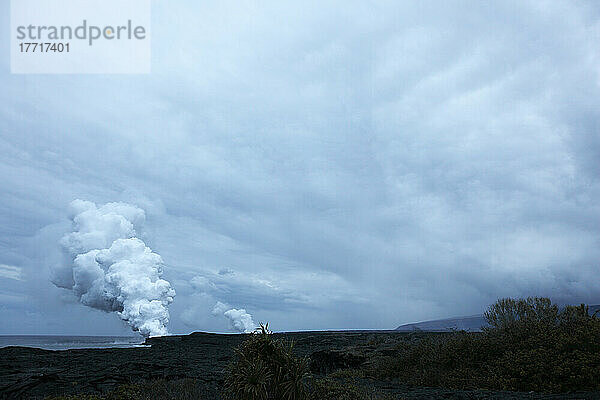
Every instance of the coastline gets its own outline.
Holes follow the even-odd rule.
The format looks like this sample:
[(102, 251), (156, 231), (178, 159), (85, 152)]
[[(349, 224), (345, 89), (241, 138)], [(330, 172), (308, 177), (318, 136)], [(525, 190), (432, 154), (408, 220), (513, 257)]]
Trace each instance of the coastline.
[[(191, 378), (201, 382), (214, 399), (218, 399), (224, 379), (224, 369), (230, 360), (235, 346), (239, 345), (245, 338), (245, 334), (223, 334), (198, 332), (187, 335), (179, 335), (149, 338), (144, 341), (145, 348), (125, 348), (46, 350), (24, 347), (6, 347), (0, 349), (0, 399), (42, 399), (46, 396), (67, 394), (88, 393), (99, 394), (125, 383), (150, 381), (160, 379), (172, 381)], [(357, 365), (390, 351), (398, 342), (415, 336), (440, 334), (427, 332), (413, 333), (390, 331), (328, 331), (324, 332), (301, 332), (279, 333), (274, 334), (295, 341), (295, 354), (312, 357), (311, 370), (314, 376), (324, 376), (332, 372)], [(490, 391), (482, 390), (457, 390), (407, 387), (398, 382), (370, 381), (368, 385), (381, 388), (401, 398), (411, 399), (442, 398), (507, 399), (591, 399), (600, 397), (599, 393), (562, 394), (558, 395)]]

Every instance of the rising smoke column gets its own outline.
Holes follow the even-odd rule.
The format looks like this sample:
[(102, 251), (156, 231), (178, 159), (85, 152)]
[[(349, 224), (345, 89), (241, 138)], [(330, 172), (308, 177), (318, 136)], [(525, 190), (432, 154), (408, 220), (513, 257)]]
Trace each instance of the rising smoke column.
[(64, 236), (61, 241), (67, 259), (63, 266), (55, 271), (53, 283), (59, 287), (72, 290), (82, 304), (107, 312), (114, 312), (134, 330), (145, 336), (159, 336), (168, 334), (166, 326), (169, 321), (168, 305), (174, 300), (175, 292), (168, 281), (161, 279), (163, 262), (161, 257), (150, 249), (137, 236), (145, 219), (144, 211), (134, 206), (124, 203), (109, 203), (99, 207), (93, 202), (76, 200), (70, 204), (71, 217), (74, 231)]
[(237, 309), (231, 308), (222, 302), (218, 301), (215, 305), (211, 313), (216, 316), (223, 315), (228, 318), (231, 327), (235, 330), (239, 332), (251, 333), (256, 329), (256, 325), (253, 320), (251, 315), (247, 313), (245, 309)]
[[(216, 317), (225, 316), (229, 321), (230, 328), (238, 332), (247, 333), (253, 332), (256, 328), (256, 325), (253, 320), (252, 315), (248, 313), (245, 309), (235, 309), (220, 301), (217, 301), (212, 310), (212, 315)], [(208, 295), (212, 298), (219, 295), (219, 282), (224, 284), (227, 280), (220, 280), (214, 281), (203, 276), (194, 276), (190, 282), (193, 288), (197, 289), (200, 293)], [(218, 276), (222, 278), (226, 276), (231, 276), (235, 273), (230, 269), (226, 269), (219, 272)]]

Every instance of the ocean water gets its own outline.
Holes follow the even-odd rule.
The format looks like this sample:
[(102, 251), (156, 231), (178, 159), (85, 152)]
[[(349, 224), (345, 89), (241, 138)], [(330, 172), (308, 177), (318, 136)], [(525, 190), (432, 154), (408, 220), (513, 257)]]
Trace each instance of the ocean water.
[(0, 335), (0, 348), (10, 346), (18, 346), (31, 347), (52, 350), (80, 349), (93, 348), (120, 348), (143, 347), (144, 338), (140, 336), (61, 336), (39, 335)]

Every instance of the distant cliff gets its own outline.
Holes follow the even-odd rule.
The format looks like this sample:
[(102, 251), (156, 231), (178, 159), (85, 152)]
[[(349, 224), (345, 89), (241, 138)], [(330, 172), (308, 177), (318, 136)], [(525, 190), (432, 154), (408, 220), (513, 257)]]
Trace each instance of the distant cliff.
[[(459, 317), (437, 320), (426, 321), (401, 325), (395, 330), (402, 331), (412, 331), (417, 330), (439, 332), (443, 332), (455, 330), (462, 330), (474, 332), (480, 331), (482, 326), (488, 326), (482, 314), (478, 315)], [(600, 305), (590, 305), (589, 310), (590, 314), (600, 310)]]

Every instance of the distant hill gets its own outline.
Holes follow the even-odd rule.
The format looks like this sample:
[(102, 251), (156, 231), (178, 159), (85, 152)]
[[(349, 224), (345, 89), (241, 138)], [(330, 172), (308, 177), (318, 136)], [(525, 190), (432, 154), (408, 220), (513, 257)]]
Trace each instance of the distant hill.
[(472, 316), (460, 317), (437, 320), (426, 321), (402, 325), (395, 329), (401, 331), (416, 331), (420, 330), (425, 331), (442, 331), (440, 332), (455, 330), (476, 331), (480, 331), (482, 326), (487, 325), (483, 316), (484, 315), (474, 315)]
[[(474, 332), (480, 331), (482, 326), (488, 326), (482, 314), (479, 315), (467, 316), (436, 320), (426, 321), (401, 325), (395, 330), (402, 331), (422, 331), (445, 332), (455, 330), (462, 330)], [(589, 309), (590, 315), (600, 309), (600, 305), (590, 305)]]

